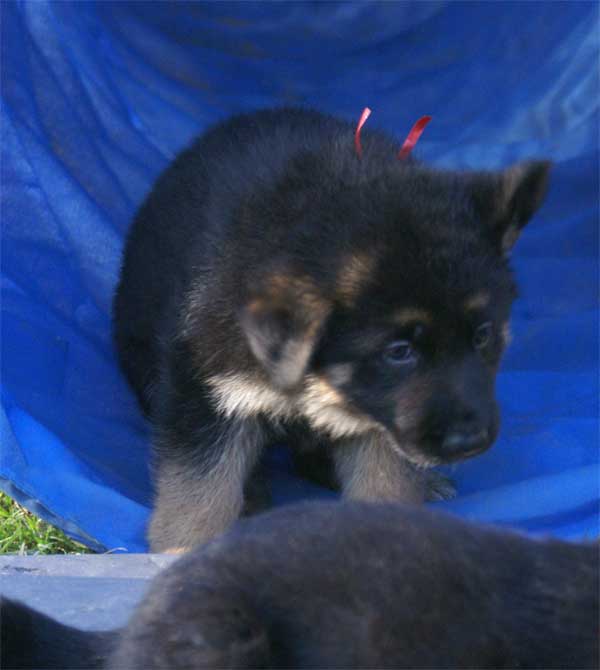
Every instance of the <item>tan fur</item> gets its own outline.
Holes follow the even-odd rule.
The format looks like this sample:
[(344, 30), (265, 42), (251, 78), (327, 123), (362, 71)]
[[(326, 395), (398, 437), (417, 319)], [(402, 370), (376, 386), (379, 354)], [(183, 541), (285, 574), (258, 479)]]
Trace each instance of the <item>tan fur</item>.
[(337, 447), (334, 452), (334, 460), (337, 476), (341, 484), (343, 495), (349, 498), (370, 501), (392, 501), (420, 503), (425, 499), (425, 490), (413, 466), (399, 454), (391, 438), (384, 432), (374, 431), (363, 437), (354, 438), (345, 442)]
[(306, 383), (306, 389), (302, 397), (312, 399), (316, 399), (324, 405), (343, 405), (344, 401), (343, 397), (339, 391), (333, 387), (325, 377), (316, 375), (308, 375)]
[(255, 315), (265, 309), (266, 301), (262, 298), (256, 298), (247, 304), (246, 308), (250, 314)]
[(329, 309), (329, 304), (323, 297), (318, 287), (310, 277), (302, 275), (291, 275), (275, 273), (268, 278), (262, 298), (254, 300), (255, 309), (269, 308), (277, 304), (289, 308), (291, 304), (305, 311), (308, 323), (320, 322), (326, 315)]
[(259, 457), (262, 444), (258, 436), (244, 440), (245, 435), (234, 427), (221, 437), (223, 442), (217, 463), (201, 476), (185, 463), (180, 464), (174, 461), (167, 461), (159, 466), (156, 485), (157, 493), (148, 535), (152, 552), (162, 552), (176, 548), (186, 550), (203, 543), (220, 534), (240, 516), (244, 502), (244, 483)]
[[(311, 279), (305, 276), (291, 276), (275, 273), (268, 277), (260, 297), (255, 298), (246, 305), (242, 318), (250, 348), (257, 359), (265, 367), (276, 387), (283, 389), (290, 389), (297, 385), (301, 380), (319, 335), (320, 330), (329, 313), (330, 306)], [(271, 353), (269, 330), (265, 330), (259, 325), (262, 318), (278, 311), (288, 312), (293, 315), (296, 325), (296, 334), (280, 344), (282, 348), (279, 356), (274, 358)]]
[[(401, 391), (396, 397), (396, 404), (395, 421), (396, 429), (401, 433), (411, 433), (415, 425), (420, 421), (423, 410), (431, 393), (431, 382), (426, 374), (422, 374), (414, 379), (409, 379), (403, 386)], [(407, 448), (404, 450), (405, 456), (411, 450)]]
[(269, 293), (280, 293), (287, 292), (290, 286), (293, 282), (293, 278), (291, 274), (284, 272), (273, 272), (268, 276), (267, 285), (273, 290)]
[(274, 419), (291, 418), (297, 413), (291, 396), (275, 389), (257, 376), (248, 374), (228, 373), (208, 378), (207, 383), (213, 389), (217, 412), (218, 411), (226, 416), (250, 417), (263, 413)]
[(342, 262), (341, 267), (338, 273), (336, 283), (337, 295), (343, 304), (351, 308), (364, 289), (373, 271), (376, 262), (375, 257), (367, 253), (348, 255)]
[(301, 413), (315, 430), (325, 432), (334, 438), (339, 438), (364, 433), (378, 426), (375, 422), (366, 416), (351, 409), (342, 394), (329, 383), (323, 376), (309, 375), (306, 380), (304, 391), (297, 401)]
[(310, 329), (300, 338), (290, 338), (284, 345), (279, 359), (276, 366), (271, 372), (271, 376), (275, 384), (280, 388), (289, 388), (298, 383), (305, 370), (314, 347), (315, 341), (315, 332), (320, 324), (312, 324)]
[(334, 385), (341, 386), (350, 382), (353, 375), (353, 367), (352, 363), (340, 363), (328, 367), (326, 373), (327, 380), (331, 381)]
[(465, 311), (471, 311), (480, 310), (484, 308), (489, 304), (490, 296), (487, 291), (481, 291), (469, 297), (465, 302)]
[(302, 389), (292, 394), (280, 392), (255, 376), (230, 373), (211, 377), (206, 381), (213, 390), (217, 410), (227, 416), (252, 417), (262, 413), (275, 420), (291, 419), (304, 416), (315, 430), (325, 432), (335, 438), (364, 433), (378, 425), (370, 419), (350, 409), (343, 395), (330, 384), (324, 376), (308, 375)]
[(393, 322), (401, 326), (408, 325), (414, 323), (419, 323), (430, 324), (432, 321), (432, 317), (430, 313), (425, 310), (418, 308), (405, 308), (394, 313), (392, 317)]

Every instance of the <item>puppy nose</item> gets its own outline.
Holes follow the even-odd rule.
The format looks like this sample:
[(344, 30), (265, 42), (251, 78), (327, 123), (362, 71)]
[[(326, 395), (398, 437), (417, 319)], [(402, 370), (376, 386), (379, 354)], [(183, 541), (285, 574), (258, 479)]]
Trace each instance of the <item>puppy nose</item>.
[(477, 431), (473, 430), (469, 431), (454, 430), (447, 433), (443, 440), (441, 447), (443, 453), (445, 457), (453, 459), (465, 458), (481, 451), (487, 446), (488, 438), (488, 430), (481, 429)]

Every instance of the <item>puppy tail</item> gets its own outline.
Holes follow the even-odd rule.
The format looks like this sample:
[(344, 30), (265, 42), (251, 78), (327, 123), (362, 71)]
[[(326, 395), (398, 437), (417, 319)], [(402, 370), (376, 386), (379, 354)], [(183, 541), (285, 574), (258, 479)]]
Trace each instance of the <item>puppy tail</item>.
[(78, 668), (85, 669), (102, 667), (108, 655), (112, 650), (118, 635), (118, 631), (96, 632), (88, 632), (67, 626), (21, 603), (2, 597), (0, 601), (0, 667), (4, 670), (16, 669), (67, 670)]

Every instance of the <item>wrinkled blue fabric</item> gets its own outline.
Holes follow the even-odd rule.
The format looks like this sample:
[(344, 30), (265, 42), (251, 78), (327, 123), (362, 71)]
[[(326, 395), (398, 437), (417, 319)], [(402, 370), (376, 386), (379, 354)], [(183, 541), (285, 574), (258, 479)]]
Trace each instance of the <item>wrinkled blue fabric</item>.
[[(278, 3), (2, 2), (2, 391), (0, 488), (92, 547), (143, 551), (151, 494), (148, 460), (149, 431), (117, 367), (110, 337), (110, 307), (125, 234), (133, 214), (157, 175), (184, 145), (209, 124), (236, 112), (277, 104), (305, 104), (355, 120), (365, 105), (375, 110), (368, 123), (395, 132), (400, 144), (415, 120), (426, 113), (434, 116), (415, 152), (421, 159), (448, 168), (497, 168), (526, 157), (551, 157), (555, 162), (548, 199), (519, 241), (513, 259), (522, 290), (514, 312), (514, 340), (503, 362), (498, 387), (503, 417), (501, 437), (487, 454), (452, 468), (459, 498), (439, 505), (467, 517), (568, 538), (598, 535), (598, 52), (598, 7), (596, 3), (318, 2)], [(273, 492), (278, 503), (325, 493), (294, 476), (284, 447), (270, 455)]]

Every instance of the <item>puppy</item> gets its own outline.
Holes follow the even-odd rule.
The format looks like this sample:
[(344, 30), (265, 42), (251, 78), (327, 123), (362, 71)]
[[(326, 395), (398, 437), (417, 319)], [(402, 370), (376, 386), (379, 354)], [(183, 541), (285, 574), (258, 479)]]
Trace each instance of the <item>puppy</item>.
[(500, 422), (493, 389), (499, 360), (509, 336), (509, 316), (516, 289), (508, 258), (512, 245), (543, 199), (549, 170), (548, 162), (524, 162), (501, 172), (456, 173), (431, 169), (410, 160), (397, 160), (397, 142), (382, 132), (363, 132), (361, 156), (354, 149), (352, 125), (314, 111), (281, 109), (239, 116), (212, 129), (179, 156), (161, 176), (136, 217), (128, 238), (114, 306), (115, 340), (122, 368), (154, 426), (155, 507), (148, 532), (152, 551), (191, 547), (222, 532), (244, 510), (244, 491), (267, 445), (285, 435), (307, 457), (326, 462), (344, 495), (354, 499), (417, 502), (451, 493), (444, 481), (422, 469), (480, 454), (494, 442)]
[(123, 631), (110, 633), (84, 633), (63, 626), (19, 604), (5, 600), (2, 611), (2, 667), (72, 668), (105, 667), (113, 670), (271, 668), (598, 668), (599, 562), (598, 545), (574, 544), (553, 540), (535, 540), (499, 530), (468, 524), (451, 516), (419, 507), (385, 503), (321, 503), (295, 505), (239, 522), (229, 533), (188, 553), (156, 577), (148, 593)]

